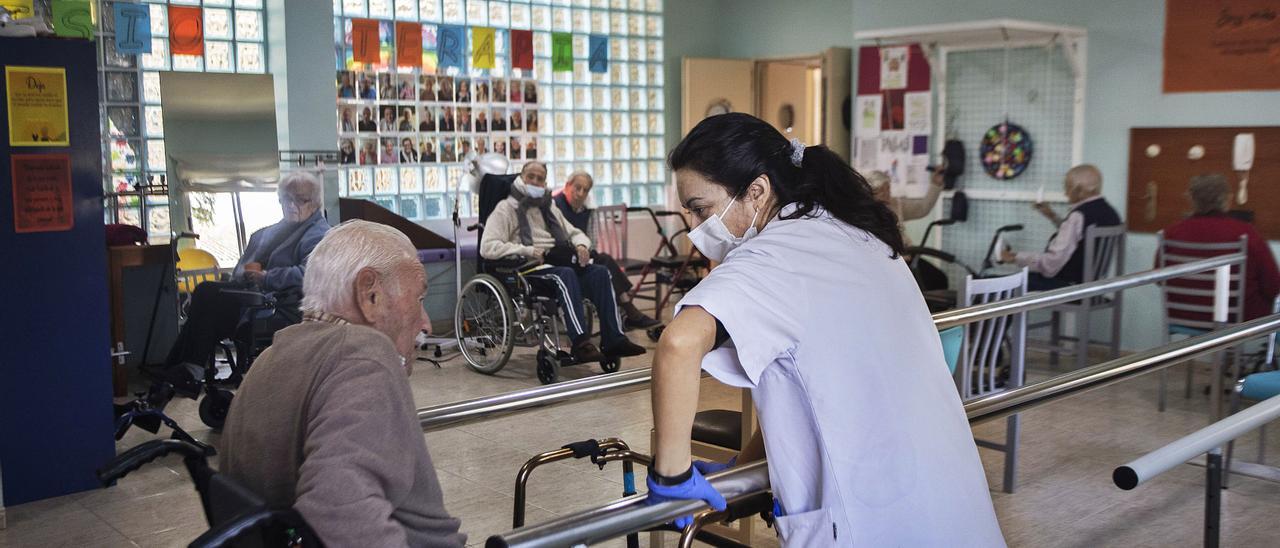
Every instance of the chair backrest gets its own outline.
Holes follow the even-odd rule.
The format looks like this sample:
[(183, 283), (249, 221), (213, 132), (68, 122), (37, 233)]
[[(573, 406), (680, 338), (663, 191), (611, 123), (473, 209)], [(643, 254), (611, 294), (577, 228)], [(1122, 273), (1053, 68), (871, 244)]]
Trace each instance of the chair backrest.
[(619, 260), (626, 258), (627, 242), (627, 208), (626, 204), (597, 207), (592, 212), (589, 233), (596, 251), (607, 254)]
[(1105, 279), (1111, 276), (1113, 264), (1116, 276), (1123, 273), (1123, 254), (1125, 242), (1126, 228), (1123, 224), (1114, 226), (1091, 226), (1086, 229), (1084, 241), (1085, 248), (1083, 280), (1084, 283)]
[[(965, 325), (960, 355), (959, 378), (957, 382), (962, 400), (967, 400), (1021, 386), (1023, 382), (1026, 332), (1026, 312), (987, 319)], [(958, 303), (965, 307), (1015, 298), (1026, 294), (1027, 272), (1025, 268), (1014, 274), (992, 278), (975, 279), (967, 275)], [(1008, 376), (1002, 387), (997, 387), (997, 379), (1001, 374), (1000, 370), (1006, 363), (1009, 367)]]
[[(1165, 311), (1166, 332), (1174, 326), (1208, 330), (1216, 328), (1213, 318), (1214, 272), (1208, 271), (1168, 280), (1161, 285)], [(1238, 240), (1226, 242), (1194, 242), (1165, 239), (1163, 231), (1157, 233), (1158, 242), (1156, 264), (1157, 268), (1192, 262), (1210, 257), (1247, 252), (1247, 236), (1241, 236)], [(1236, 323), (1242, 320), (1244, 315), (1244, 304), (1246, 263), (1231, 265), (1228, 292), (1228, 323)]]
[(179, 292), (189, 294), (194, 291), (196, 286), (205, 281), (218, 281), (221, 272), (215, 257), (207, 251), (196, 248), (185, 248), (178, 251), (178, 261), (176, 265)]

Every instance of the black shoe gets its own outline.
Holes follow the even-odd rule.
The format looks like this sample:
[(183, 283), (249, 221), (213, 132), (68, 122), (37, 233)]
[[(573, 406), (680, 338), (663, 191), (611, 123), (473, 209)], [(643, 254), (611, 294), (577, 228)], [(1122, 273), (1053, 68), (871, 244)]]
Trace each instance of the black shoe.
[(624, 330), (628, 331), (635, 330), (646, 330), (661, 325), (661, 322), (642, 313), (637, 316), (628, 316), (624, 318)]
[(609, 346), (604, 348), (604, 354), (612, 358), (617, 358), (637, 356), (645, 354), (648, 351), (643, 347), (632, 342), (628, 339), (624, 338)]
[(603, 360), (604, 356), (598, 348), (588, 339), (585, 339), (573, 345), (571, 353), (574, 360), (579, 363), (595, 363)]

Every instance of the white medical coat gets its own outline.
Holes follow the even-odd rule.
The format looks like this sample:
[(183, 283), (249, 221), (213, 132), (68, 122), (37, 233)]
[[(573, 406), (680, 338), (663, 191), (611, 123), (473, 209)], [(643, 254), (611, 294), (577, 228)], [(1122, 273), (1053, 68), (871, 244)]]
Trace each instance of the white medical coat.
[(700, 306), (724, 324), (733, 344), (708, 353), (701, 366), (726, 385), (750, 388), (764, 433), (772, 490), (784, 512), (776, 524), (785, 546), (1004, 546), (986, 480), (960, 399), (944, 361), (939, 337), (917, 286), (903, 259), (891, 259), (891, 249), (869, 234), (820, 211), (819, 216), (788, 220), (776, 218), (759, 234), (736, 249), (676, 306)]

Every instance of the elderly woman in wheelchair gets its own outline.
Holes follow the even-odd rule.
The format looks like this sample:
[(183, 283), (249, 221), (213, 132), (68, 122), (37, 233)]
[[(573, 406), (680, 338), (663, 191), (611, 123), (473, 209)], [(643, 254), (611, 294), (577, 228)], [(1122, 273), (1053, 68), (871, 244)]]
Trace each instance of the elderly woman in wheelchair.
[[(480, 185), (481, 201), (496, 194), (501, 198), (488, 216), (482, 207), (480, 250), (484, 273), (467, 282), (459, 298), (455, 325), (463, 355), (475, 371), (491, 374), (503, 368), (514, 346), (539, 346), (537, 373), (544, 384), (556, 381), (558, 366), (599, 362), (606, 373), (618, 370), (621, 358), (643, 354), (646, 350), (625, 337), (607, 268), (592, 263), (588, 236), (565, 220), (546, 189), (546, 167), (539, 162), (529, 162), (518, 176), (486, 176)], [(592, 323), (586, 307), (590, 303), (600, 319), (601, 347), (592, 343)], [(571, 343), (570, 352), (560, 350), (561, 328)]]
[[(213, 362), (217, 347), (225, 347), (233, 373), (226, 383), (236, 385), (246, 371), (255, 351), (269, 343), (272, 332), (302, 320), (298, 308), (306, 259), (330, 227), (323, 214), (323, 185), (314, 174), (299, 171), (284, 175), (277, 188), (283, 219), (252, 234), (230, 280), (202, 282), (192, 293), (186, 319), (164, 363), (145, 370), (156, 382), (145, 399), (151, 407), (161, 409), (174, 394), (197, 399), (201, 390), (209, 393), (201, 407), (201, 419), (212, 427), (220, 427), (230, 403), (230, 392), (212, 387), (216, 372)], [(232, 346), (222, 342), (230, 337)]]

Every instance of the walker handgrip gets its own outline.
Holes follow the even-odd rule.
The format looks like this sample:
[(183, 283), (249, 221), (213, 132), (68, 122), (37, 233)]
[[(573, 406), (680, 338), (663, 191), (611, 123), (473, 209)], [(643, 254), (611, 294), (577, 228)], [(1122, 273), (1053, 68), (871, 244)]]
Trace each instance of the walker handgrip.
[(96, 472), (96, 476), (104, 486), (113, 485), (116, 481), (146, 464), (174, 452), (180, 453), (186, 458), (204, 458), (204, 451), (192, 444), (184, 441), (172, 439), (152, 440), (134, 447), (117, 456)]
[(276, 512), (261, 507), (248, 510), (237, 515), (226, 522), (205, 532), (189, 544), (188, 548), (207, 548), (230, 546), (237, 540), (249, 533), (256, 531), (262, 526), (276, 520)]

